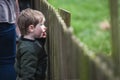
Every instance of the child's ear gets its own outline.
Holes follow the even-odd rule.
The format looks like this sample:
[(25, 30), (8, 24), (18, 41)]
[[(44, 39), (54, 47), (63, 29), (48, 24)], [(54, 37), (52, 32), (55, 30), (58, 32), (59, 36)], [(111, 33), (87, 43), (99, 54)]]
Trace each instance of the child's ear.
[(34, 25), (29, 25), (28, 30), (30, 31), (28, 32), (33, 32), (35, 28)]

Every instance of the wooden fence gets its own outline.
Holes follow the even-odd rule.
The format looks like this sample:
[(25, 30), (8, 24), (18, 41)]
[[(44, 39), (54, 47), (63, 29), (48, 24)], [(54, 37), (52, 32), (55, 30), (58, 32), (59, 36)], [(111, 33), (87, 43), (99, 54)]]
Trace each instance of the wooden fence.
[[(116, 65), (114, 64), (114, 60), (111, 59), (113, 58), (107, 57), (104, 55), (98, 54), (100, 55), (95, 55), (92, 51), (88, 49), (86, 45), (85, 45), (76, 38), (73, 34), (71, 30), (69, 19), (67, 23), (69, 24), (65, 24), (66, 20), (65, 16), (63, 19), (62, 19), (57, 10), (52, 6), (45, 0), (35, 0), (34, 3), (34, 8), (43, 12), (46, 18), (46, 25), (48, 28), (48, 35), (47, 44), (46, 48), (49, 56), (49, 60), (48, 75), (48, 80), (120, 80), (119, 74), (117, 75), (113, 73), (115, 73), (115, 69), (114, 69)], [(117, 70), (120, 70), (120, 69), (117, 68)], [(118, 0), (114, 0), (115, 2)], [(111, 1), (111, 5), (113, 5), (112, 3)], [(62, 20), (64, 19), (65, 21)], [(112, 8), (111, 10), (113, 10)], [(116, 20), (115, 18), (114, 20)]]

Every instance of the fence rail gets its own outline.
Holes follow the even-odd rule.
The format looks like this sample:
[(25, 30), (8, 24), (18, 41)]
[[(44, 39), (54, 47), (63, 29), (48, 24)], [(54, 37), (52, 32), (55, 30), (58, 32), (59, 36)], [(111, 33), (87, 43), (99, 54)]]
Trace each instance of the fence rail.
[[(115, 75), (114, 72), (114, 67), (113, 60), (109, 57), (107, 57), (103, 55), (96, 55), (90, 50), (81, 42), (75, 37), (71, 31), (66, 25), (65, 22), (67, 21), (63, 21), (63, 20), (56, 9), (52, 6), (45, 0), (35, 0), (35, 9), (39, 10), (43, 12), (46, 18), (46, 25), (48, 28), (48, 33), (49, 31), (47, 42), (47, 49), (49, 57), (49, 61), (48, 76), (48, 80), (120, 80), (119, 76)], [(70, 21), (69, 19), (68, 21)], [(68, 25), (70, 25), (69, 23)]]

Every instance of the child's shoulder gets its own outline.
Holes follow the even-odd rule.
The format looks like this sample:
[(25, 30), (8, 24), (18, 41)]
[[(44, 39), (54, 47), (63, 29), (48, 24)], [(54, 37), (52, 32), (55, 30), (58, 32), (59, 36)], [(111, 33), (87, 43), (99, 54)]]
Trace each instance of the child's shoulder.
[(33, 51), (34, 45), (34, 41), (26, 39), (22, 39), (22, 38), (18, 41), (17, 48), (20, 49), (24, 49), (27, 50), (25, 49), (30, 50), (32, 49)]

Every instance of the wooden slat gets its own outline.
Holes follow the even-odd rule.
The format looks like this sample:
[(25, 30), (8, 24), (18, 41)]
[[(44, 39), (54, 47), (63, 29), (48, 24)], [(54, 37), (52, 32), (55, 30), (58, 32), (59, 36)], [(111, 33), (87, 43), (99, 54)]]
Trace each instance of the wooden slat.
[(66, 11), (68, 10), (61, 9), (59, 8), (58, 10), (62, 18), (66, 24), (67, 27), (70, 27), (70, 21), (71, 23), (70, 19), (71, 21), (71, 16), (70, 12)]
[(112, 36), (112, 54), (113, 60), (115, 64), (114, 68), (115, 66), (115, 75), (120, 76), (120, 21), (119, 23), (120, 19), (119, 21), (120, 17), (119, 17), (120, 15), (119, 11), (120, 5), (117, 4), (120, 3), (120, 0), (110, 0), (110, 4), (111, 18), (111, 30), (112, 34), (111, 32)]

